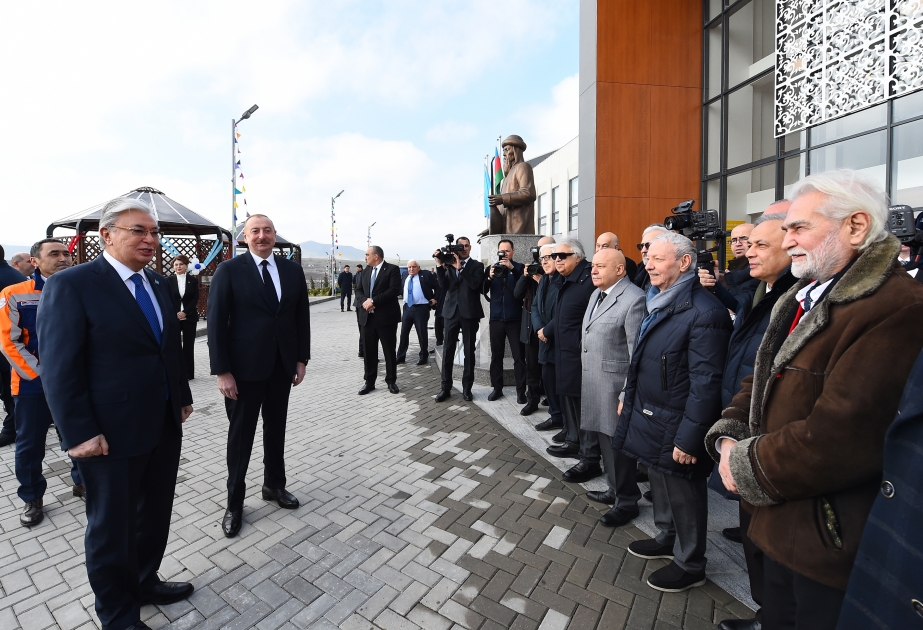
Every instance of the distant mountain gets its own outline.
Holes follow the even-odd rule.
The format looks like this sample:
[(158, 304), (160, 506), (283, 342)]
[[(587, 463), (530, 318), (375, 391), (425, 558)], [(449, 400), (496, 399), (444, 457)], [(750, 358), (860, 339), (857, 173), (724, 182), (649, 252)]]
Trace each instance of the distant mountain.
[[(301, 242), (302, 254), (302, 258), (324, 258), (329, 254), (330, 248), (330, 243), (325, 244), (312, 241)], [(364, 260), (365, 250), (360, 250), (356, 248), (348, 246), (340, 245), (338, 251), (339, 254), (343, 254), (339, 258), (347, 260)]]

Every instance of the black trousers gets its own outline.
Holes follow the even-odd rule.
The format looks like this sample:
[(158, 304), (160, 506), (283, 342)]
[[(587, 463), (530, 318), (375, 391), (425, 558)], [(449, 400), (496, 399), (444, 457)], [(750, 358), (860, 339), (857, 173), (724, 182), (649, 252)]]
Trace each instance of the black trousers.
[(415, 328), (420, 349), (419, 354), (420, 360), (428, 360), (428, 335), (427, 324), (429, 320), (430, 308), (428, 304), (422, 304), (410, 306), (403, 305), (400, 339), (397, 351), (397, 360), (405, 360), (408, 347), (411, 328)]
[(445, 339), (442, 372), (442, 389), (447, 392), (451, 390), (453, 383), (453, 369), (457, 346), (459, 333), (461, 333), (462, 337), (464, 356), (464, 365), (462, 383), (464, 391), (470, 390), (474, 382), (474, 360), (476, 337), (479, 326), (479, 319), (473, 319), (461, 318), (457, 313), (446, 321)]
[(15, 435), (14, 410), (14, 400), (11, 390), (11, 368), (6, 358), (0, 355), (0, 398), (3, 404), (5, 415), (0, 433)]
[[(365, 353), (364, 352), (363, 329), (362, 325), (357, 324), (359, 332), (358, 351), (361, 354)], [(360, 308), (358, 305), (356, 309)]]
[(835, 630), (844, 598), (845, 592), (829, 587), (797, 573), (764, 555), (764, 584), (762, 616), (762, 625), (769, 630)]
[(113, 459), (104, 456), (75, 459), (86, 489), (86, 512), (85, 553), (88, 578), (96, 598), (95, 609), (104, 629), (121, 630), (139, 621), (140, 596), (159, 581), (157, 574), (167, 545), (181, 448), (181, 436), (171, 416), (170, 403), (166, 400), (162, 438), (151, 452), (133, 457)]
[(397, 324), (378, 324), (374, 313), (369, 313), (366, 326), (362, 326), (362, 335), (364, 342), (364, 373), (365, 383), (374, 384), (377, 378), (379, 357), (378, 348), (380, 343), (384, 356), (386, 367), (385, 382), (390, 385), (396, 383), (396, 346)]
[(760, 608), (756, 611), (755, 618), (762, 622), (762, 608), (764, 588), (764, 553), (753, 542), (747, 534), (752, 517), (740, 504), (739, 509), (739, 521), (743, 547), (750, 583), (751, 597)]
[(194, 358), (197, 321), (187, 320), (180, 320), (180, 324), (183, 353), (183, 363), (187, 379), (194, 379)]
[(580, 398), (576, 397), (559, 395), (558, 398), (560, 402), (561, 409), (564, 420), (564, 426), (567, 432), (565, 439), (567, 444), (573, 446), (580, 446), (580, 425), (581, 403)]
[(555, 426), (561, 427), (565, 426), (559, 398), (557, 395), (556, 384), (556, 376), (555, 363), (548, 362), (542, 365), (542, 380), (544, 384), (545, 394), (548, 398), (550, 419), (554, 422)]
[(261, 412), (263, 417), (264, 485), (273, 489), (283, 489), (286, 485), (284, 462), (284, 447), (288, 402), (292, 386), (292, 377), (284, 370), (281, 358), (277, 353), (275, 365), (270, 378), (260, 381), (237, 381), (238, 397), (236, 401), (225, 398), (226, 411), (230, 422), (228, 435), (227, 460), (229, 475), (227, 485), (229, 495), (228, 510), (242, 510), (246, 487), (245, 479), (250, 461), (258, 419)]
[(526, 369), (523, 357), (523, 345), (519, 339), (520, 321), (513, 322), (489, 321), (489, 332), (491, 356), (490, 371), (491, 385), (496, 389), (503, 389), (503, 360), (505, 352), (506, 341), (509, 341), (513, 363), (517, 394), (524, 395), (526, 390)]
[(445, 321), (444, 317), (440, 315), (436, 315), (434, 322), (434, 330), (436, 341), (436, 345), (443, 345), (444, 341), (444, 335)]
[(526, 367), (526, 381), (529, 398), (537, 403), (541, 395), (542, 367), (538, 360), (538, 355), (539, 341), (536, 334), (533, 332), (529, 343), (523, 344), (524, 354), (524, 359)]
[(341, 312), (343, 309), (344, 298), (346, 300), (347, 308), (351, 308), (352, 298), (352, 291), (348, 292), (341, 292), (341, 298), (340, 300)]

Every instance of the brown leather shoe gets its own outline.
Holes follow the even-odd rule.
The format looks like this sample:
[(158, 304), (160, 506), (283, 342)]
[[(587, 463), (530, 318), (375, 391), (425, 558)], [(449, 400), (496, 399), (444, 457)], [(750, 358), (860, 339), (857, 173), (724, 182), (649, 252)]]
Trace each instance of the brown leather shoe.
[(73, 496), (85, 499), (86, 495), (86, 492), (84, 484), (77, 484), (73, 486), (72, 491)]

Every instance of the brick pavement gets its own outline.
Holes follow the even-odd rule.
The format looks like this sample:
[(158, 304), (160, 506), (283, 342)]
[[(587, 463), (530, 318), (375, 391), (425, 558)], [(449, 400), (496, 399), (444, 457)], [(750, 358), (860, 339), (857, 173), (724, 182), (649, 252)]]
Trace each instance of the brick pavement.
[[(581, 496), (584, 489), (561, 482), (560, 472), (475, 406), (458, 397), (438, 406), (433, 400), (440, 384), (435, 366), (401, 366), (396, 397), (381, 388), (366, 397), (357, 396), (363, 370), (356, 353), (355, 319), (330, 303), (313, 307), (314, 356), (304, 383), (292, 391), (286, 452), (289, 489), (303, 501), (299, 510), (282, 510), (259, 499), (262, 469), (259, 439), (251, 465), (243, 528), (239, 538), (225, 540), (219, 526), (226, 498), (224, 452), (227, 422), (213, 377), (208, 376), (205, 339), (197, 345), (197, 378), (192, 382), (196, 411), (187, 423), (170, 541), (161, 570), (163, 579), (192, 580), (197, 590), (189, 600), (170, 606), (142, 608), (142, 617), (152, 628), (367, 629), (515, 628), (519, 629), (650, 628), (712, 628), (722, 618), (749, 615), (749, 609), (712, 583), (683, 594), (660, 594), (642, 580), (666, 561), (645, 562), (626, 553), (627, 543), (645, 535), (632, 525), (614, 531), (597, 524), (600, 511)], [(12, 448), (0, 450), (0, 629), (91, 628), (98, 627), (82, 555), (85, 520), (82, 500), (71, 497), (66, 463), (51, 432), (45, 468), (49, 480), (45, 521), (31, 531), (20, 527)]]

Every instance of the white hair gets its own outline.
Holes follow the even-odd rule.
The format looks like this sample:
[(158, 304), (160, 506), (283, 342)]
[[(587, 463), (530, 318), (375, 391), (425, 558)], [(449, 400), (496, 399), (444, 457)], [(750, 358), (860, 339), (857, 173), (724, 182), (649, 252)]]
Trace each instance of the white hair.
[(549, 244), (542, 245), (540, 249), (540, 255), (545, 255), (541, 253), (544, 252), (547, 247), (553, 251), (555, 247), (555, 243), (547, 243)]
[(680, 260), (683, 256), (688, 254), (692, 259), (694, 263), (698, 254), (695, 246), (691, 240), (679, 233), (669, 231), (665, 231), (654, 238), (650, 243), (663, 242), (668, 243), (673, 246), (676, 260)]
[(801, 196), (814, 192), (822, 193), (826, 198), (816, 210), (832, 221), (841, 223), (851, 214), (858, 211), (866, 212), (870, 218), (870, 226), (867, 234), (857, 248), (861, 252), (871, 244), (885, 240), (889, 234), (888, 225), (888, 198), (879, 182), (869, 175), (848, 169), (840, 169), (810, 175), (798, 181), (792, 188), (789, 196), (793, 202)]
[[(140, 198), (133, 199), (124, 197), (119, 197), (106, 203), (101, 212), (98, 229), (104, 229), (112, 230), (119, 215), (130, 210), (136, 210), (148, 214), (153, 218), (155, 222), (159, 222), (159, 218), (154, 208)], [(106, 244), (104, 239), (100, 237), (99, 242), (101, 249), (105, 249)]]
[(645, 228), (641, 235), (643, 240), (644, 235), (650, 233), (658, 233), (669, 232), (662, 224), (652, 224)]
[(555, 251), (558, 251), (558, 247), (563, 246), (568, 246), (575, 255), (578, 260), (585, 258), (585, 250), (579, 240), (570, 237), (560, 238), (555, 245)]

